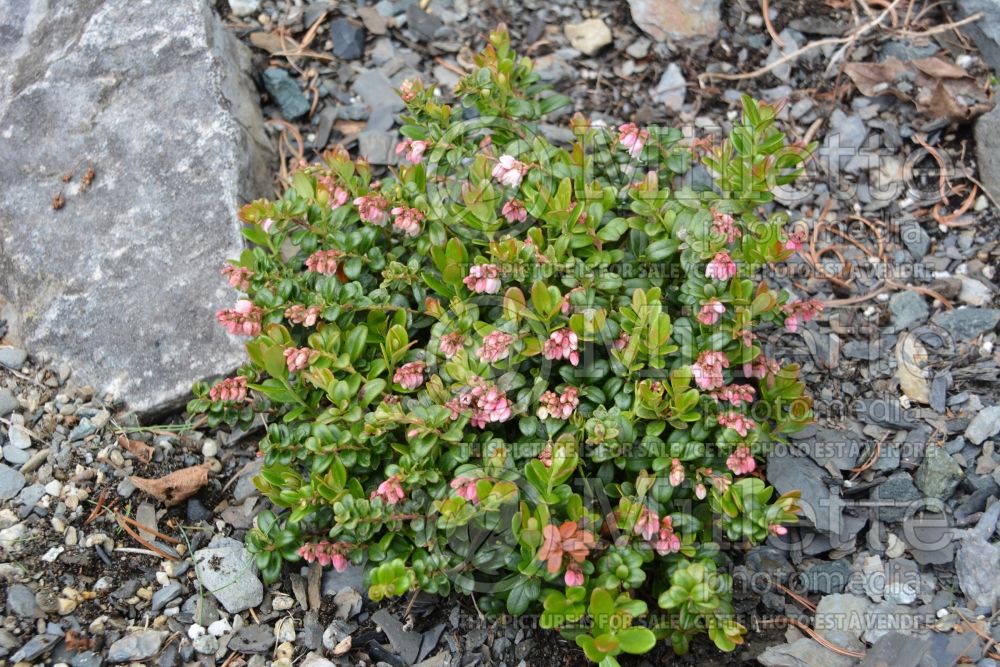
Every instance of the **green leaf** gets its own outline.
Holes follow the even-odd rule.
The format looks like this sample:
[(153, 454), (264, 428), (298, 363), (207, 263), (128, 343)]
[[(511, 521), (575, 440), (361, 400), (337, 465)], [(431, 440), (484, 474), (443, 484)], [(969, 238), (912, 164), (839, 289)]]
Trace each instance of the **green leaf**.
[(650, 629), (643, 627), (631, 627), (626, 629), (617, 631), (616, 636), (619, 641), (619, 645), (622, 651), (632, 654), (642, 654), (651, 650), (654, 646), (656, 642), (656, 638), (654, 634)]

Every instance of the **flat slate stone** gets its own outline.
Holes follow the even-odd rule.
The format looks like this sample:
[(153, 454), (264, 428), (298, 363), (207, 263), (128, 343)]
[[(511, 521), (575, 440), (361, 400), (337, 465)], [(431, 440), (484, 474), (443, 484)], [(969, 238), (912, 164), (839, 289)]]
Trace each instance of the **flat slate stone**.
[[(209, 0), (79, 0), (41, 4), (17, 0), (0, 4), (0, 181), (5, 187), (0, 202), (0, 304), (0, 317), (11, 324), (10, 339), (33, 354), (70, 364), (78, 381), (115, 394), (133, 409), (146, 414), (172, 409), (184, 402), (193, 381), (228, 373), (244, 360), (241, 341), (228, 335), (215, 321), (214, 313), (237, 299), (219, 273), (223, 262), (243, 250), (237, 206), (272, 192), (270, 168), (272, 150), (265, 135), (247, 51), (212, 12)], [(93, 168), (93, 181), (85, 186), (87, 168)], [(57, 194), (63, 201), (60, 209), (52, 207)]]

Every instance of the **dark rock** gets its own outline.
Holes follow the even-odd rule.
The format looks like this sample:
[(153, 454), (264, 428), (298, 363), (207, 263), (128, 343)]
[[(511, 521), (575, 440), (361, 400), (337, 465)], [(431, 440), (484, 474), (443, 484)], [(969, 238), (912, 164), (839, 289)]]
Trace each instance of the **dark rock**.
[(955, 536), (954, 531), (949, 525), (947, 516), (942, 514), (927, 513), (907, 519), (903, 525), (903, 537), (909, 546), (911, 555), (916, 562), (922, 565), (935, 564), (944, 564), (952, 562), (955, 552), (953, 540)]
[(393, 648), (407, 664), (412, 664), (416, 661), (421, 647), (422, 637), (420, 633), (405, 630), (399, 620), (386, 609), (379, 609), (372, 617), (373, 621), (382, 629)]
[(919, 490), (914, 484), (910, 476), (904, 472), (900, 472), (891, 476), (884, 482), (873, 490), (872, 499), (876, 501), (888, 501), (895, 503), (877, 507), (878, 516), (880, 521), (889, 522), (901, 521), (913, 507), (918, 507), (923, 498)]
[(330, 21), (329, 26), (330, 38), (333, 44), (332, 49), (333, 54), (339, 58), (346, 60), (356, 60), (362, 57), (364, 53), (366, 37), (364, 28), (345, 18), (341, 18)]
[(819, 564), (813, 566), (801, 573), (800, 580), (805, 586), (808, 592), (815, 593), (831, 594), (843, 592), (851, 575), (851, 571), (849, 563), (844, 558)]
[(855, 408), (858, 418), (867, 423), (890, 427), (911, 429), (917, 425), (916, 419), (895, 399), (873, 398), (867, 398), (856, 401)]
[(47, 652), (57, 643), (62, 639), (62, 634), (45, 633), (34, 636), (27, 642), (16, 652), (10, 656), (10, 664), (14, 664), (22, 662), (32, 662)]
[(919, 293), (909, 290), (905, 290), (895, 294), (890, 298), (889, 307), (893, 326), (898, 331), (910, 329), (912, 325), (921, 325), (926, 322), (930, 314), (930, 310), (923, 298)]
[(275, 640), (274, 631), (270, 626), (262, 625), (250, 625), (242, 628), (229, 640), (229, 649), (235, 651), (247, 653), (264, 653), (269, 651), (274, 644)]
[(921, 659), (927, 652), (930, 645), (927, 639), (904, 634), (894, 631), (890, 631), (877, 640), (858, 667), (916, 667), (921, 664)]
[(994, 330), (1000, 321), (1000, 309), (974, 308), (968, 307), (939, 312), (932, 317), (932, 322), (942, 327), (958, 340), (970, 340), (982, 334)]
[[(215, 313), (235, 300), (218, 271), (225, 258), (238, 256), (244, 246), (237, 214), (238, 204), (272, 192), (269, 148), (247, 52), (203, 0), (180, 0), (137, 7), (131, 3), (86, 1), (40, 5), (36, 11), (0, 11), (0, 146), (0, 180), (5, 186), (0, 205), (0, 235), (5, 241), (0, 259), (0, 295), (6, 303), (0, 318), (9, 320), (13, 342), (70, 366), (76, 380), (116, 394), (139, 413), (160, 412), (183, 404), (194, 381), (229, 373), (246, 359), (241, 341), (227, 335), (215, 320)], [(50, 197), (62, 191), (65, 202), (63, 210), (53, 210)], [(89, 188), (81, 183), (89, 165), (97, 174)], [(184, 335), (178, 335), (178, 322), (184, 322)]]
[(811, 520), (817, 529), (840, 536), (844, 528), (842, 515), (844, 504), (838, 493), (833, 492), (826, 481), (828, 474), (809, 458), (792, 452), (789, 447), (775, 449), (769, 459), (767, 478), (780, 494), (796, 490), (801, 491), (801, 504), (803, 516)]
[(196, 498), (192, 498), (187, 501), (186, 507), (188, 520), (192, 523), (197, 523), (203, 521), (211, 521), (214, 515), (211, 511), (204, 506), (201, 501)]
[(926, 448), (924, 460), (913, 479), (917, 487), (925, 496), (942, 500), (947, 500), (951, 496), (965, 475), (960, 465), (941, 447), (931, 445)]
[[(908, 218), (900, 223), (900, 230), (901, 240), (914, 260), (922, 260), (927, 254), (930, 248), (930, 237), (919, 222), (912, 218)], [(907, 289), (904, 293), (911, 293)]]
[(290, 121), (300, 118), (309, 112), (310, 104), (297, 81), (293, 79), (287, 70), (277, 67), (270, 67), (263, 72), (262, 79), (264, 86), (280, 109), (283, 116)]
[(407, 8), (406, 15), (406, 19), (407, 27), (420, 39), (426, 42), (434, 39), (438, 31), (443, 25), (442, 19), (436, 15), (423, 11), (417, 3), (413, 3)]
[(786, 582), (796, 571), (788, 560), (785, 551), (771, 546), (762, 545), (752, 548), (745, 556), (745, 564), (753, 573), (762, 574), (780, 583)]
[(166, 586), (156, 591), (153, 596), (151, 602), (151, 607), (152, 611), (158, 611), (164, 608), (170, 602), (179, 596), (183, 591), (183, 585), (175, 581), (170, 583)]

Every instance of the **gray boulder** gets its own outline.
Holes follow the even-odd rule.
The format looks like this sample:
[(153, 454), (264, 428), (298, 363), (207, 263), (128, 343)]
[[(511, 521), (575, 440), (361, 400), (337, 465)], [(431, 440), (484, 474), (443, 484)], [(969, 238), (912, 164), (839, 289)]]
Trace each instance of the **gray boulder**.
[(61, 3), (15, 0), (0, 4), (0, 176), (4, 189), (0, 212), (0, 316), (11, 322), (11, 338), (33, 354), (69, 363), (80, 381), (117, 395), (136, 411), (147, 413), (170, 409), (184, 400), (193, 381), (230, 372), (243, 360), (242, 344), (216, 324), (214, 314), (237, 298), (218, 272), (225, 259), (238, 255), (243, 245), (236, 213), (240, 204), (271, 192), (270, 154), (247, 53), (211, 11), (209, 0), (83, 0)]

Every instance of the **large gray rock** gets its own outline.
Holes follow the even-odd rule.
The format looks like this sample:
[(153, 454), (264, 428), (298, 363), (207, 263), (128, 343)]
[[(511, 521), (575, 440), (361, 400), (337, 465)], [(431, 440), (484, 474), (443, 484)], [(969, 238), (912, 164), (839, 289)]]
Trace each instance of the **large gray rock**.
[[(1000, 185), (1000, 105), (977, 119), (974, 128), (976, 148), (977, 164), (983, 184), (993, 193)], [(1000, 46), (996, 47), (1000, 53)], [(1000, 62), (1000, 55), (998, 55), (998, 62)]]
[[(215, 322), (214, 311), (231, 305), (236, 297), (218, 273), (223, 262), (242, 250), (238, 204), (270, 193), (269, 149), (245, 50), (211, 11), (208, 0), (82, 0), (54, 3), (41, 0), (9, 0), (0, 4), (0, 180), (0, 295), (6, 303), (0, 315), (12, 323), (11, 338), (31, 352), (70, 363), (77, 379), (116, 394), (139, 412), (163, 411), (182, 401), (194, 380), (227, 373), (243, 359), (240, 341), (227, 335)], [(81, 185), (88, 166), (96, 173), (89, 188)], [(65, 203), (56, 211), (51, 200), (61, 193)]]
[(239, 541), (219, 536), (212, 540), (208, 548), (201, 549), (195, 552), (194, 556), (198, 580), (205, 590), (213, 594), (229, 613), (234, 614), (259, 605), (263, 599), (263, 585), (257, 575), (258, 570), (254, 558)]

